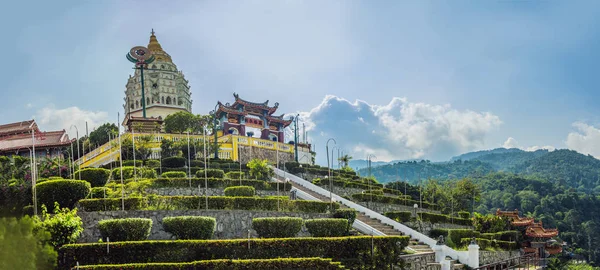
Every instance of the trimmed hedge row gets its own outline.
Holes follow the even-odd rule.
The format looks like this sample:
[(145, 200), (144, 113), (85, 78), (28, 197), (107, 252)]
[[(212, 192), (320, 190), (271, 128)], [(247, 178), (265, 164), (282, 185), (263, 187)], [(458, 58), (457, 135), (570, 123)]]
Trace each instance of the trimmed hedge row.
[[(188, 168), (182, 168), (184, 167), (178, 168), (170, 168), (165, 167), (161, 168), (154, 168), (157, 173), (161, 172), (177, 171), (188, 172)], [(224, 168), (213, 168), (213, 166), (210, 166), (209, 169), (218, 169), (222, 170), (226, 173), (231, 172), (239, 172), (239, 165), (238, 167)], [(193, 167), (189, 168), (189, 170), (194, 176), (200, 170), (204, 170), (204, 169), (203, 165), (202, 167)], [(242, 172), (246, 173), (250, 170), (244, 169), (243, 165), (242, 168)], [(203, 173), (202, 172), (202, 177), (204, 177)]]
[(477, 239), (480, 235), (480, 232), (471, 230), (469, 229), (449, 229), (448, 232), (447, 240), (450, 242), (450, 246), (454, 246), (456, 247), (460, 245), (461, 245), (461, 241), (463, 238), (467, 238), (471, 239), (472, 237), (476, 237)]
[[(71, 244), (62, 246), (59, 250), (58, 269), (66, 269), (75, 266), (77, 261), (81, 265), (164, 262), (186, 262), (211, 259), (249, 259), (320, 257), (329, 258), (338, 261), (350, 268), (363, 267), (380, 269), (389, 268), (391, 264), (397, 264), (401, 262), (402, 250), (408, 245), (409, 236), (360, 236), (358, 237), (261, 239), (209, 240), (146, 241), (110, 243), (110, 252), (107, 254), (107, 243)], [(374, 248), (373, 256), (371, 254), (371, 248), (373, 244)]]
[(90, 183), (92, 188), (93, 187), (100, 187), (105, 185), (109, 178), (110, 174), (110, 170), (101, 168), (84, 168), (86, 169), (82, 169), (75, 172), (75, 178), (79, 178), (79, 174), (81, 179), (86, 181)]
[[(225, 173), (223, 170), (217, 169), (207, 169), (206, 172), (206, 177), (215, 178), (223, 178), (225, 177)], [(205, 170), (203, 169), (201, 170), (196, 171), (196, 177), (201, 178), (201, 177), (205, 177)]]
[[(505, 250), (516, 250), (517, 248), (517, 244), (518, 243), (514, 242), (495, 240), (491, 240), (480, 238), (476, 238), (476, 242), (480, 247), (482, 249), (495, 248)], [(467, 246), (471, 243), (472, 239), (473, 238), (462, 238), (460, 244), (462, 246)]]
[[(207, 180), (209, 188), (220, 188), (243, 185), (244, 186), (251, 186), (258, 190), (277, 190), (278, 185), (281, 192), (290, 191), (292, 186), (291, 183), (284, 183), (270, 182), (259, 180), (252, 180), (244, 179), (240, 180), (236, 179), (222, 179), (208, 178)], [(202, 178), (193, 178), (189, 179), (185, 178), (162, 178), (149, 180), (152, 188), (159, 188), (182, 187), (189, 187), (189, 182), (191, 181), (193, 187), (199, 187), (204, 188), (205, 180), (202, 176)]]
[(302, 227), (303, 222), (302, 218), (296, 217), (268, 217), (264, 218), (252, 218), (252, 227), (257, 233), (261, 238), (284, 238), (295, 237), (300, 231)]
[(54, 209), (54, 203), (58, 202), (61, 207), (66, 207), (72, 209), (75, 204), (80, 200), (87, 197), (90, 194), (91, 186), (89, 182), (81, 180), (49, 180), (36, 185), (36, 189), (38, 206), (45, 205), (50, 209)]
[(165, 231), (170, 233), (174, 235), (177, 239), (212, 239), (216, 226), (216, 219), (212, 217), (194, 216), (178, 216), (176, 217), (166, 217), (162, 219), (163, 226)]
[(384, 215), (389, 218), (399, 222), (407, 222), (411, 220), (412, 214), (410, 211), (391, 211), (389, 212), (385, 212)]
[(447, 238), (449, 233), (449, 229), (433, 229), (429, 231), (429, 236), (434, 239), (438, 239), (441, 234), (442, 237), (443, 235), (445, 240)]
[(491, 240), (512, 241), (516, 241), (519, 237), (519, 232), (517, 231), (501, 231), (503, 232), (491, 233), (482, 233), (479, 238)]
[[(334, 176), (333, 185), (336, 186), (348, 188), (357, 188), (366, 190), (373, 189), (379, 189), (383, 188), (383, 184), (375, 184), (369, 185), (365, 183), (358, 181), (340, 180), (335, 178)], [(330, 179), (325, 179), (317, 178), (313, 180), (314, 184), (322, 186), (329, 186)]]
[(135, 163), (135, 165), (137, 167), (141, 167), (143, 166), (143, 162), (142, 160), (138, 160), (137, 159), (134, 164), (134, 161), (135, 160), (127, 160), (123, 161), (123, 166), (134, 166)]
[(457, 213), (458, 217), (465, 219), (469, 219), (471, 217), (471, 213), (469, 212), (464, 211), (460, 211)]
[(245, 172), (235, 171), (230, 171), (225, 174), (225, 178), (230, 179), (237, 179), (235, 180), (243, 179), (245, 176), (246, 175)]
[(98, 222), (98, 228), (103, 239), (106, 240), (108, 238), (111, 242), (120, 241), (138, 241), (145, 240), (149, 237), (152, 224), (152, 220), (145, 218), (126, 218), (122, 219), (112, 219), (102, 220)]
[(224, 189), (224, 195), (226, 196), (239, 197), (250, 197), (255, 196), (255, 188), (251, 186), (231, 186), (233, 187), (228, 187)]
[(334, 218), (343, 218), (347, 220), (348, 221), (346, 231), (348, 234), (355, 220), (357, 215), (357, 211), (353, 209), (349, 208), (344, 208), (346, 209), (339, 209), (334, 212), (333, 217)]
[(309, 233), (314, 237), (337, 237), (344, 236), (347, 232), (348, 220), (343, 218), (322, 218), (320, 219), (310, 219), (305, 221), (305, 225)]
[(455, 217), (453, 218), (447, 215), (431, 213), (425, 212), (421, 212), (423, 213), (418, 213), (419, 218), (424, 221), (427, 221), (433, 223), (451, 223), (455, 224), (468, 226), (472, 226), (472, 220), (470, 219), (459, 218)]
[[(222, 210), (252, 210), (275, 211), (305, 212), (325, 213), (329, 210), (330, 202), (292, 200), (277, 198), (243, 197), (208, 196), (208, 208)], [(206, 201), (204, 196), (151, 196), (147, 197), (131, 197), (125, 199), (125, 210), (143, 210), (150, 207), (156, 210), (184, 210), (205, 209), (205, 203)], [(95, 211), (112, 211), (121, 209), (121, 198), (112, 198), (110, 199), (83, 199), (79, 201), (79, 206), (82, 211), (92, 212)], [(334, 203), (334, 209), (339, 208), (339, 204)]]
[(165, 172), (161, 174), (161, 178), (183, 178), (187, 177), (187, 174), (185, 172), (175, 171), (171, 171), (169, 172)]
[[(157, 174), (156, 170), (150, 168), (138, 167), (140, 168), (135, 168), (135, 172), (138, 178), (151, 178), (149, 179), (157, 178)], [(123, 179), (129, 179), (134, 178), (134, 167), (130, 166), (125, 167), (124, 165), (123, 170)], [(116, 168), (111, 172), (112, 176), (112, 179), (121, 179), (121, 168)]]
[[(372, 200), (374, 202), (392, 204), (404, 205), (406, 203), (410, 205), (419, 204), (419, 201), (411, 200), (407, 200), (399, 198), (392, 197), (380, 195), (357, 193), (359, 194), (352, 194), (352, 198), (357, 201), (364, 202)], [(434, 208), (438, 205), (427, 202), (423, 202), (422, 205), (423, 208), (428, 209)]]
[(316, 258), (290, 258), (268, 259), (231, 260), (227, 259), (198, 261), (187, 263), (150, 263), (130, 264), (108, 265), (101, 265), (79, 266), (80, 270), (101, 270), (142, 269), (163, 270), (178, 269), (204, 269), (251, 270), (274, 269), (313, 269), (326, 270), (343, 269), (340, 262), (332, 262), (331, 259)]
[(183, 167), (185, 166), (187, 161), (186, 158), (180, 157), (166, 157), (168, 158), (164, 158), (159, 162), (162, 162), (162, 166), (164, 167), (171, 168), (178, 168)]

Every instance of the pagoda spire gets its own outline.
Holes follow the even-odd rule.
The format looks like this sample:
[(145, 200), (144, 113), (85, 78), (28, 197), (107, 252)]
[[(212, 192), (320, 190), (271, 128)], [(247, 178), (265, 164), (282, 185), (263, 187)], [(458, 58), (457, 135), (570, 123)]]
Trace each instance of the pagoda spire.
[(158, 41), (154, 31), (152, 27), (149, 43), (147, 47), (155, 56), (157, 61), (161, 61), (173, 63), (172, 62), (170, 55), (164, 51), (162, 47)]

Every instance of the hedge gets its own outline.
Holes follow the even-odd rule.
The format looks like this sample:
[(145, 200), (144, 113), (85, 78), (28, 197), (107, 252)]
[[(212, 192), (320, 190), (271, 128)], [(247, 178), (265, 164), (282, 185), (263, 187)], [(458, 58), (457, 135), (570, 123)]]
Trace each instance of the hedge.
[[(348, 188), (357, 188), (366, 190), (373, 189), (379, 189), (383, 188), (383, 184), (375, 184), (369, 185), (359, 181), (340, 180), (338, 177), (332, 177), (334, 178), (333, 183), (334, 186), (338, 186)], [(329, 186), (329, 179), (317, 178), (312, 182), (315, 184), (323, 186)]]
[(316, 257), (312, 258), (289, 258), (267, 259), (229, 260), (231, 259), (211, 260), (177, 263), (147, 263), (129, 264), (107, 265), (100, 265), (78, 266), (82, 270), (101, 270), (142, 269), (163, 270), (178, 269), (196, 269), (247, 270), (278, 269), (317, 269), (326, 270), (343, 269), (340, 262), (334, 262), (329, 259)]
[(238, 180), (244, 178), (245, 174), (244, 172), (236, 171), (230, 171), (232, 172), (228, 172), (225, 174), (225, 178), (230, 179), (234, 179)]
[(91, 187), (99, 187), (104, 186), (107, 182), (109, 178), (110, 174), (110, 170), (101, 168), (84, 168), (86, 169), (77, 170), (79, 171), (75, 172), (75, 177), (78, 178), (80, 173), (81, 180), (85, 180), (91, 184)]
[(182, 157), (166, 157), (168, 158), (163, 158), (161, 161), (161, 163), (163, 167), (172, 168), (177, 168), (184, 167), (186, 164), (186, 159)]
[(484, 239), (493, 240), (510, 241), (509, 242), (517, 240), (519, 236), (519, 232), (517, 231), (501, 231), (503, 232), (491, 233), (484, 233), (480, 235), (480, 238)]
[(449, 229), (448, 232), (448, 241), (450, 241), (450, 245), (452, 245), (457, 246), (461, 244), (461, 239), (466, 238), (479, 237), (480, 233), (479, 232), (468, 229)]
[[(330, 206), (330, 202), (311, 201), (293, 200), (277, 198), (245, 197), (208, 196), (208, 208), (215, 210), (251, 210), (274, 211), (302, 212), (323, 213), (327, 212)], [(125, 210), (141, 210), (151, 208), (154, 210), (186, 210), (205, 209), (206, 196), (149, 196), (147, 197), (131, 197), (125, 199)], [(81, 199), (78, 204), (82, 211), (92, 212), (95, 211), (108, 211), (121, 209), (121, 198), (111, 198), (109, 199)], [(339, 204), (334, 203), (334, 209), (339, 208)]]
[(384, 191), (382, 190), (371, 190), (370, 192), (371, 194), (380, 195), (384, 195)]
[[(154, 169), (158, 172), (162, 172), (177, 171), (188, 172), (188, 168), (182, 168), (184, 167), (178, 168), (170, 168), (164, 167), (162, 168), (156, 168)], [(219, 169), (224, 171), (224, 173), (233, 172), (239, 172), (239, 168), (225, 168), (215, 167), (211, 166), (207, 168), (212, 169)], [(204, 169), (203, 165), (202, 167), (193, 167), (189, 168), (189, 170), (194, 177), (198, 171), (204, 170)], [(242, 172), (246, 173), (249, 171), (246, 169), (242, 169)], [(202, 172), (201, 178), (204, 178), (204, 173)]]
[(399, 222), (407, 222), (411, 220), (412, 214), (410, 211), (391, 211), (389, 212), (385, 212), (384, 215), (389, 218)]
[(471, 216), (472, 215), (468, 212), (464, 211), (459, 211), (457, 214), (459, 218), (465, 219), (469, 219)]
[(294, 217), (268, 217), (264, 218), (252, 218), (252, 227), (257, 233), (259, 237), (264, 238), (282, 238), (295, 237), (299, 233), (302, 228), (303, 221), (302, 218)]
[[(206, 172), (206, 177), (215, 178), (224, 178), (225, 174), (223, 170), (217, 169), (207, 169)], [(198, 178), (205, 177), (205, 170), (199, 170), (195, 173)]]
[[(138, 178), (157, 178), (157, 173), (154, 169), (141, 167), (139, 168), (135, 168), (135, 171)], [(129, 179), (134, 178), (134, 167), (130, 166), (126, 167), (123, 167), (123, 179)], [(112, 172), (112, 178), (115, 179), (121, 179), (121, 168), (115, 168)]]
[[(419, 204), (419, 201), (411, 200), (406, 200), (398, 198), (386, 196), (366, 194), (359, 193), (357, 194), (352, 194), (352, 198), (357, 201), (364, 202), (372, 200), (373, 202), (393, 204), (404, 205), (405, 203), (409, 205)], [(422, 202), (422, 208), (429, 209), (433, 208), (438, 205), (431, 203), (427, 202)]]
[[(107, 191), (107, 188), (105, 187), (95, 187), (91, 188), (91, 191), (89, 195), (89, 198), (104, 198), (105, 191)], [(106, 192), (108, 197), (109, 192)]]
[[(62, 246), (59, 250), (58, 269), (66, 269), (75, 266), (77, 261), (82, 265), (136, 263), (165, 262), (186, 262), (213, 259), (249, 259), (318, 257), (331, 258), (336, 261), (341, 261), (347, 268), (359, 268), (367, 266), (378, 269), (383, 268), (389, 268), (390, 264), (397, 264), (401, 262), (399, 256), (407, 245), (409, 240), (408, 236), (361, 236), (357, 237), (319, 238), (250, 239), (212, 240), (143, 241), (114, 243), (109, 245), (102, 243), (70, 244)], [(373, 244), (374, 253), (371, 257), (371, 248)], [(108, 245), (111, 251), (106, 252)]]
[(77, 201), (87, 197), (91, 190), (91, 186), (89, 182), (81, 180), (50, 180), (36, 185), (37, 199), (38, 206), (45, 205), (50, 209), (54, 209), (54, 202), (58, 202), (61, 207), (66, 207), (72, 209)]
[(240, 197), (250, 197), (255, 196), (255, 188), (251, 186), (231, 186), (233, 187), (228, 187), (224, 189), (224, 192), (225, 196)]
[[(222, 179), (208, 178), (207, 180), (209, 188), (223, 188), (231, 186), (239, 186), (240, 184), (246, 186), (251, 186), (258, 190), (277, 190), (278, 186), (280, 191), (290, 191), (292, 186), (291, 183), (286, 183), (270, 182), (259, 180), (252, 180), (244, 179), (240, 180), (232, 179)], [(165, 178), (149, 180), (152, 188), (160, 188), (183, 187), (189, 187), (189, 182), (191, 181), (193, 187), (199, 187), (204, 188), (205, 180), (202, 176), (202, 178)]]
[(432, 213), (424, 212), (419, 212), (421, 213), (417, 213), (418, 217), (423, 221), (427, 221), (433, 223), (448, 223), (449, 217), (450, 216), (445, 215)]
[(309, 233), (314, 237), (335, 237), (344, 236), (347, 232), (348, 220), (343, 218), (321, 218), (319, 219), (310, 219), (305, 221), (305, 225)]
[(152, 220), (144, 218), (126, 218), (122, 219), (114, 219), (102, 220), (98, 222), (98, 228), (103, 239), (106, 241), (107, 237), (111, 242), (122, 241), (138, 241), (145, 240), (149, 237), (152, 224)]
[(170, 171), (172, 172), (165, 172), (161, 174), (161, 178), (183, 178), (187, 177), (187, 174), (184, 172), (174, 171)]
[(432, 229), (431, 231), (430, 229), (429, 236), (433, 239), (438, 239), (441, 234), (442, 237), (443, 235), (445, 240), (447, 238), (449, 233), (448, 229)]
[(179, 216), (175, 217), (165, 217), (162, 221), (164, 230), (174, 235), (178, 239), (211, 239), (214, 233), (216, 225), (216, 219), (212, 217), (194, 216)]
[(357, 215), (357, 211), (353, 209), (349, 208), (344, 208), (346, 209), (337, 209), (333, 214), (333, 218), (343, 218), (347, 220), (348, 221), (346, 231), (346, 233), (348, 233), (352, 227)]
[[(124, 161), (123, 162), (123, 166), (134, 166), (134, 160), (126, 160)], [(137, 160), (135, 161), (136, 167), (142, 167), (143, 165), (143, 161), (141, 160)]]
[[(512, 242), (496, 240), (491, 240), (480, 238), (476, 238), (477, 243), (481, 249), (495, 248), (505, 250), (516, 250), (517, 248), (517, 244), (516, 242)], [(467, 246), (471, 243), (472, 239), (473, 238), (464, 238), (460, 241), (461, 246)]]
[(151, 168), (159, 168), (161, 165), (161, 161), (159, 160), (146, 160), (145, 165)]

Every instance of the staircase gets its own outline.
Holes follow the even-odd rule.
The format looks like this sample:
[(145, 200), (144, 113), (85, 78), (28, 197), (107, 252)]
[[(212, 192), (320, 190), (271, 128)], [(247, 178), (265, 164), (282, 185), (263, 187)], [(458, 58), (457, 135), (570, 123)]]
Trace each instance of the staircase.
[[(382, 223), (378, 220), (367, 216), (363, 213), (359, 212), (358, 211), (356, 219), (359, 220), (386, 235), (396, 236), (400, 236), (404, 235), (401, 231), (395, 230), (392, 226)], [(415, 253), (424, 253), (433, 252), (430, 246), (420, 242), (415, 239), (410, 239), (407, 249)], [(322, 201), (327, 202), (331, 200), (328, 197), (318, 194), (312, 191), (293, 182), (291, 182), (293, 187), (306, 193)], [(340, 208), (344, 209), (345, 208), (349, 208), (341, 204)], [(279, 180), (285, 180), (278, 176), (276, 179)]]

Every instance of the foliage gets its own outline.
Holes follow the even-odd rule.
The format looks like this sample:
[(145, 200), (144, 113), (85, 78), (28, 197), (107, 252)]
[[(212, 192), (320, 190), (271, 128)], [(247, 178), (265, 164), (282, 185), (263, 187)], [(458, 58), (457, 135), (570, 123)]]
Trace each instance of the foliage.
[(180, 269), (218, 269), (243, 270), (278, 269), (336, 269), (343, 269), (340, 262), (334, 262), (330, 259), (326, 259), (316, 257), (312, 258), (289, 258), (267, 259), (230, 260), (229, 259), (215, 260), (207, 260), (191, 262), (175, 263), (148, 263), (130, 264), (108, 265), (80, 266), (79, 269), (84, 270), (109, 269), (117, 270), (124, 269), (151, 269), (155, 270)]
[(224, 192), (225, 196), (242, 197), (251, 197), (255, 195), (255, 188), (251, 186), (231, 186), (233, 187), (228, 187), (224, 189)]
[(43, 230), (36, 230), (34, 220), (27, 216), (18, 219), (16, 218), (0, 218), (0, 269), (53, 269), (56, 265), (57, 257), (57, 253), (49, 243), (50, 238), (50, 234)]
[(37, 229), (40, 229), (50, 233), (51, 237), (49, 242), (56, 248), (66, 244), (75, 243), (83, 231), (83, 223), (81, 219), (77, 214), (77, 209), (71, 210), (67, 208), (60, 208), (59, 203), (55, 203), (54, 208), (53, 215), (49, 214), (45, 205), (42, 205), (42, 211), (41, 218), (37, 217), (34, 217)]
[(248, 162), (247, 166), (250, 170), (249, 172), (251, 177), (252, 177), (259, 180), (268, 180), (272, 177), (274, 173), (272, 168), (270, 167), (267, 159), (253, 159), (249, 162)]
[[(5, 216), (19, 216), (23, 215), (23, 208), (29, 205), (33, 205), (32, 196), (33, 198), (31, 186), (27, 186), (25, 183), (17, 184), (9, 184), (8, 182), (0, 186), (0, 217)], [(16, 179), (15, 182), (11, 183), (16, 183)]]
[(165, 172), (161, 174), (161, 177), (164, 178), (183, 178), (187, 177), (187, 174), (185, 172), (175, 171), (171, 171), (169, 172)]
[(152, 188), (181, 187), (188, 187), (191, 181), (193, 187), (198, 187), (205, 188), (205, 181), (208, 182), (208, 188), (222, 188), (242, 185), (247, 186), (251, 186), (258, 190), (270, 190), (291, 191), (291, 183), (268, 182), (260, 180), (256, 180), (240, 179), (242, 180), (211, 178), (206, 179), (202, 178), (165, 178), (148, 180)]
[(161, 164), (161, 161), (160, 160), (156, 160), (150, 159), (145, 161), (146, 166), (150, 167), (151, 168), (159, 168)]
[(104, 186), (108, 180), (108, 179), (110, 175), (110, 170), (101, 168), (87, 168), (79, 170), (74, 174), (77, 176), (80, 174), (82, 180), (84, 180), (90, 183), (92, 187), (97, 187)]
[(341, 157), (338, 159), (341, 163), (342, 162), (344, 168), (349, 168), (348, 163), (349, 165), (350, 160), (354, 159), (352, 158), (354, 157), (347, 155), (345, 155)]
[(469, 229), (449, 229), (448, 232), (448, 238), (447, 245), (453, 247), (457, 247), (461, 245), (461, 239), (466, 238), (479, 237), (480, 233), (478, 231), (474, 231)]
[(177, 239), (211, 239), (214, 233), (216, 225), (216, 221), (214, 217), (192, 216), (178, 216), (176, 217), (166, 217), (162, 220), (165, 231), (170, 233), (174, 235)]
[(469, 212), (464, 211), (460, 211), (457, 213), (459, 217), (464, 219), (468, 219), (472, 216), (471, 215)]
[(429, 232), (429, 236), (434, 239), (438, 239), (440, 237), (438, 236), (443, 236), (445, 240), (446, 239), (447, 239), (449, 233), (448, 229), (431, 229)]
[(267, 218), (253, 218), (252, 223), (252, 228), (258, 233), (259, 237), (264, 238), (278, 238), (295, 237), (300, 231), (302, 227), (303, 222), (302, 218), (290, 217), (271, 217)]
[[(515, 242), (504, 241), (496, 240), (492, 240), (480, 238), (476, 238), (476, 242), (480, 247), (482, 249), (487, 249), (492, 248), (504, 250), (516, 250), (517, 248), (517, 243)], [(462, 240), (461, 238), (460, 246), (467, 246), (471, 243), (472, 239), (473, 238), (463, 238)]]
[[(398, 264), (401, 260), (399, 256), (407, 245), (409, 240), (408, 236), (362, 236), (358, 237), (320, 238), (251, 239), (215, 240), (144, 241), (140, 242), (128, 242), (111, 245), (110, 252), (106, 254), (106, 244), (101, 243), (64, 245), (59, 251), (61, 260), (58, 265), (61, 269), (73, 267), (77, 261), (82, 265), (136, 263), (161, 262), (186, 262), (211, 259), (249, 259), (322, 257), (340, 261), (348, 268), (365, 268), (376, 269), (389, 268), (390, 264)], [(371, 249), (372, 245), (375, 251), (371, 257)]]
[(232, 179), (242, 179), (245, 175), (245, 173), (244, 172), (236, 171), (230, 171), (225, 174), (225, 178)]
[(177, 168), (184, 167), (186, 164), (186, 158), (182, 157), (174, 156), (170, 157), (164, 158), (162, 160), (162, 165), (163, 167), (172, 168)]
[(136, 167), (142, 167), (144, 163), (144, 161), (142, 160), (124, 160), (123, 162), (123, 166), (134, 166), (134, 163)]
[(449, 223), (470, 226), (474, 225), (471, 219), (469, 219), (457, 218), (446, 215), (426, 212), (420, 212), (422, 213), (418, 213), (418, 216), (421, 220), (433, 223)]
[[(134, 171), (137, 178), (148, 178), (150, 179), (157, 178), (157, 174), (156, 170), (149, 168), (135, 168), (131, 166), (124, 166), (122, 170), (123, 174), (123, 179), (130, 179), (134, 178)], [(112, 172), (112, 179), (121, 179), (121, 168), (115, 168)]]
[(211, 115), (194, 115), (191, 113), (185, 111), (181, 111), (176, 113), (168, 115), (164, 120), (164, 126), (165, 132), (170, 133), (183, 133), (189, 131), (193, 134), (203, 134), (203, 125), (212, 126), (212, 119)]
[(323, 218), (319, 219), (310, 219), (305, 221), (305, 225), (309, 233), (314, 237), (335, 237), (344, 236), (347, 232), (348, 224), (348, 220), (343, 218)]
[(473, 219), (473, 225), (476, 231), (484, 233), (493, 233), (501, 231), (505, 231), (510, 229), (510, 220), (506, 218), (490, 214), (486, 215), (482, 215), (476, 212)]
[(333, 218), (343, 218), (347, 220), (348, 221), (347, 223), (346, 234), (348, 234), (356, 218), (357, 214), (356, 210), (349, 208), (346, 208), (342, 209), (337, 209), (333, 214)]
[[(352, 194), (352, 198), (358, 201), (363, 202), (371, 201), (375, 202), (391, 204), (405, 205), (406, 204), (410, 205), (415, 204), (420, 204), (419, 201), (412, 200), (408, 200), (392, 197), (381, 195), (377, 195), (365, 193), (361, 193), (357, 194)], [(435, 208), (437, 205), (427, 202), (423, 201), (422, 208), (428, 209)]]
[(225, 174), (223, 170), (217, 169), (208, 169), (204, 170), (199, 170), (196, 172), (196, 176), (200, 178), (205, 177), (205, 171), (206, 173), (206, 177), (215, 178), (224, 178)]
[(79, 200), (87, 197), (91, 189), (90, 183), (82, 180), (53, 180), (51, 181), (47, 181), (36, 185), (37, 199), (38, 205), (53, 206), (55, 202), (58, 202), (59, 204), (68, 208), (73, 208), (75, 204)]
[(412, 214), (410, 211), (393, 211), (389, 212), (385, 212), (384, 215), (389, 218), (402, 223), (410, 221)]
[(152, 225), (152, 220), (143, 218), (127, 218), (123, 219), (114, 219), (102, 220), (98, 222), (98, 228), (103, 240), (108, 238), (111, 242), (122, 241), (135, 241), (146, 240), (150, 234), (150, 232)]
[(111, 137), (111, 138), (115, 138), (118, 134), (118, 127), (113, 123), (106, 123), (96, 128), (96, 129), (90, 132), (89, 138), (90, 142), (94, 147), (94, 148), (102, 145), (108, 142), (109, 140), (109, 133)]

